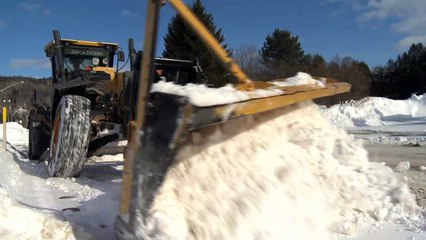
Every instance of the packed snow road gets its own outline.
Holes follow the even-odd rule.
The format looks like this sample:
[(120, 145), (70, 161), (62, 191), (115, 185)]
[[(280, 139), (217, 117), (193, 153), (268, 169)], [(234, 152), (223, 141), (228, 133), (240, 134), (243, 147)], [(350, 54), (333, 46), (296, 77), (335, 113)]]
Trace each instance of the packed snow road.
[[(422, 239), (426, 233), (422, 214), (406, 185), (398, 181), (397, 176), (388, 168), (381, 164), (369, 162), (365, 151), (343, 131), (332, 126), (320, 115), (315, 107), (308, 104), (297, 110), (287, 111), (286, 115), (266, 122), (262, 125), (252, 127), (250, 131), (230, 137), (241, 125), (230, 126), (223, 133), (228, 141), (186, 149), (180, 157), (190, 159), (187, 164), (177, 164), (168, 175), (154, 207), (157, 226), (163, 227), (161, 236), (173, 236), (177, 239), (186, 239), (184, 234), (206, 234), (210, 236), (240, 234), (241, 239), (247, 239), (248, 228), (254, 231), (252, 236), (257, 236), (262, 239), (314, 239), (348, 239), (393, 239)], [(48, 178), (45, 165), (26, 159), (28, 132), (18, 124), (8, 123), (9, 153), (0, 153), (0, 164), (4, 166), (0, 180), (0, 197), (3, 203), (0, 209), (0, 239), (114, 239), (113, 225), (120, 199), (122, 155), (108, 155), (90, 158), (79, 179)], [(262, 203), (264, 208), (260, 213), (255, 202)], [(223, 222), (219, 216), (227, 216), (227, 222)], [(236, 228), (230, 228), (228, 223), (238, 224)], [(253, 175), (249, 169), (256, 169), (257, 174)], [(255, 145), (256, 155), (250, 152)], [(243, 204), (245, 208), (231, 208)], [(216, 199), (220, 194), (228, 197)], [(196, 155), (187, 154), (196, 151)], [(249, 219), (258, 219), (254, 223)]]

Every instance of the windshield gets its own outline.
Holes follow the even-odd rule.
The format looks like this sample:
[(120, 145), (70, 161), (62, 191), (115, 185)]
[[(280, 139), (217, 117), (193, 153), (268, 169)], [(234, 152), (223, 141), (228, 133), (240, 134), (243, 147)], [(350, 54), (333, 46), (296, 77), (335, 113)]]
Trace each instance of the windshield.
[(86, 68), (90, 67), (93, 67), (92, 60), (92, 58), (84, 58), (72, 56), (65, 56), (64, 60), (65, 64), (65, 68), (70, 71), (77, 70), (91, 70)]
[(94, 66), (108, 67), (112, 67), (112, 61), (109, 59), (113, 56), (112, 52), (104, 49), (86, 48), (65, 48), (64, 53), (64, 61), (66, 70), (70, 71), (79, 70), (91, 70)]

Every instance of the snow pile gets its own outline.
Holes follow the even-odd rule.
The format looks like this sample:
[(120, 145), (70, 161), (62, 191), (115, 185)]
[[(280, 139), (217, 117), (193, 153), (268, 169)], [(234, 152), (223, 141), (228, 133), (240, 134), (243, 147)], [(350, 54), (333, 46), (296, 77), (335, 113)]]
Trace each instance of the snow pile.
[[(114, 222), (120, 202), (122, 161), (123, 155), (119, 154), (115, 156), (108, 155), (100, 157), (92, 157), (86, 165), (80, 177), (64, 179), (60, 178), (50, 178), (47, 173), (45, 163), (39, 163), (35, 161), (29, 161), (25, 156), (28, 151), (28, 130), (16, 123), (8, 122), (7, 129), (8, 151), (13, 154), (7, 153), (0, 150), (0, 202), (4, 205), (0, 206), (0, 239), (73, 239), (72, 234), (77, 239), (113, 239), (114, 233)], [(39, 209), (27, 208), (22, 206), (34, 207)], [(95, 167), (91, 162), (96, 161)], [(3, 199), (8, 199), (8, 203)], [(20, 221), (23, 225), (19, 225)]]
[[(151, 91), (154, 92), (159, 92), (173, 94), (181, 96), (187, 96), (192, 104), (200, 107), (227, 104), (244, 101), (251, 99), (261, 98), (266, 97), (279, 95), (284, 93), (282, 90), (273, 88), (263, 89), (257, 89), (253, 91), (240, 91), (230, 84), (220, 88), (209, 88), (205, 85), (189, 84), (183, 86), (177, 85), (172, 82), (159, 81), (158, 83), (153, 84)], [(310, 84), (324, 87), (324, 82), (313, 79), (308, 73), (299, 73), (295, 76), (281, 81), (277, 81), (273, 82), (274, 85), (282, 87), (302, 85)]]
[(13, 199), (9, 197), (6, 191), (0, 187), (0, 239), (65, 239), (70, 240), (75, 238), (73, 234), (73, 229), (70, 223), (59, 219), (50, 213), (45, 213), (28, 208), (16, 203)]
[(409, 120), (424, 119), (426, 116), (426, 94), (424, 94), (419, 96), (415, 95), (406, 100), (393, 100), (385, 98), (375, 97), (368, 97), (358, 101), (352, 101), (337, 105), (335, 105), (323, 111), (326, 116), (336, 125), (346, 128), (372, 126), (380, 126)]
[(296, 74), (296, 76), (285, 79), (282, 81), (277, 81), (271, 82), (275, 85), (282, 87), (294, 86), (303, 85), (316, 85), (321, 87), (325, 87), (324, 82), (325, 84), (325, 79), (323, 78), (319, 80), (317, 80), (311, 77), (312, 76), (306, 73), (300, 72)]
[[(75, 208), (80, 205), (78, 202), (68, 199), (69, 195), (65, 192), (51, 185), (39, 176), (34, 176), (21, 170), (20, 166), (13, 159), (10, 153), (7, 153), (0, 149), (1, 168), (0, 169), (0, 186), (9, 191), (10, 194), (19, 202), (29, 206), (45, 209), (56, 210), (61, 211), (66, 208)], [(46, 174), (45, 170), (42, 174), (40, 171), (34, 173), (41, 175)], [(26, 171), (31, 171), (29, 167)]]
[(410, 228), (417, 229), (423, 220), (415, 201), (407, 186), (399, 182), (391, 169), (381, 164), (369, 162), (367, 158), (367, 152), (343, 130), (333, 127), (312, 104), (300, 104), (300, 108), (295, 107), (254, 116), (231, 120), (225, 125), (216, 126), (192, 134), (188, 142), (178, 153), (176, 162), (167, 174), (163, 185), (154, 201), (147, 227), (137, 232), (141, 237), (146, 233), (160, 239), (331, 239), (335, 233), (350, 235), (367, 226), (382, 222), (395, 221), (406, 222)]
[(188, 84), (183, 86), (174, 84), (173, 82), (160, 81), (160, 82), (153, 84), (151, 92), (159, 92), (173, 94), (181, 96), (187, 96), (192, 104), (202, 107), (209, 106), (227, 104), (244, 101), (255, 98), (259, 98), (271, 96), (279, 95), (283, 93), (283, 91), (278, 89), (258, 89), (250, 92), (240, 91), (231, 85), (227, 85), (223, 87), (219, 88), (210, 88), (204, 85)]
[[(7, 125), (7, 134), (6, 138), (8, 143), (12, 144), (15, 149), (22, 151), (24, 151), (28, 149), (28, 130), (22, 127), (23, 126), (16, 122), (8, 122)], [(3, 142), (3, 124), (0, 124), (0, 138)]]

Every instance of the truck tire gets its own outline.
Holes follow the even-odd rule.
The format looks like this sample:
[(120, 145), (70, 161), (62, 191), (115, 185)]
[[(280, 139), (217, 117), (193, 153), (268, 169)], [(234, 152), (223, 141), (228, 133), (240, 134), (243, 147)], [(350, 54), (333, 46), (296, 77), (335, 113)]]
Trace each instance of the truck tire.
[(30, 115), (29, 120), (28, 126), (29, 128), (29, 141), (28, 156), (30, 160), (38, 160), (43, 153), (48, 149), (49, 145), (49, 136), (43, 131), (43, 127), (41, 123), (33, 119), (33, 116)]
[(50, 160), (48, 164), (48, 172), (51, 177), (74, 177), (79, 175), (83, 167), (84, 162), (86, 161), (90, 137), (90, 113), (91, 105), (90, 100), (81, 96), (71, 95), (67, 95), (62, 97), (58, 105), (55, 118), (53, 123), (50, 147)]

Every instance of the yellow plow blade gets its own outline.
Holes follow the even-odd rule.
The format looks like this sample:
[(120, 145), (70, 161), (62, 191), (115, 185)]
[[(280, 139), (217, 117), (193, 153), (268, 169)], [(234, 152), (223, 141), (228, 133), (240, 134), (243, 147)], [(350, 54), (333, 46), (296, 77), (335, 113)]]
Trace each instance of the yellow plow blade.
[[(319, 87), (315, 85), (305, 85), (285, 87), (280, 87), (274, 88), (284, 91), (281, 95), (267, 97), (263, 98), (253, 99), (237, 103), (214, 107), (212, 114), (212, 118), (220, 118), (225, 120), (232, 118), (264, 112), (296, 103), (300, 102), (338, 94), (350, 91), (351, 86), (350, 84), (341, 82), (336, 82), (334, 83), (326, 83), (324, 87)], [(193, 128), (198, 128), (209, 123), (202, 124), (201, 122), (199, 127), (194, 123), (192, 124)], [(233, 112), (229, 113), (229, 108), (233, 108)], [(200, 108), (199, 111), (203, 111)]]

